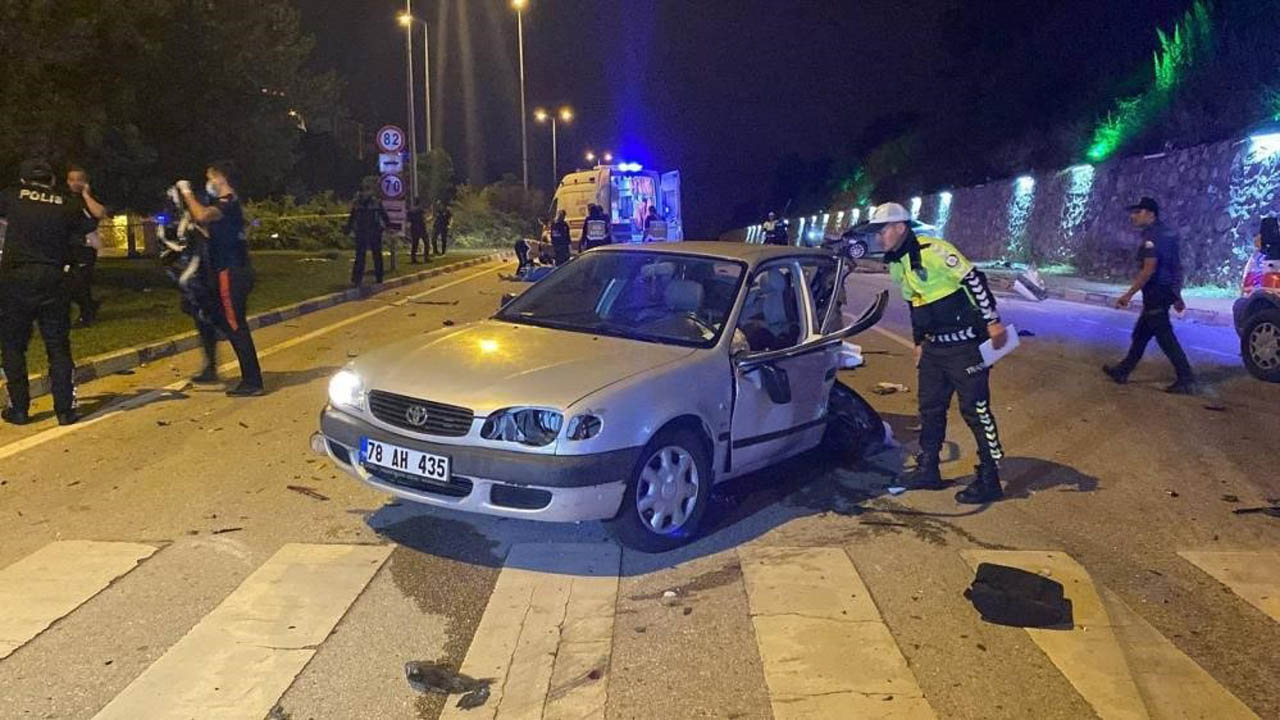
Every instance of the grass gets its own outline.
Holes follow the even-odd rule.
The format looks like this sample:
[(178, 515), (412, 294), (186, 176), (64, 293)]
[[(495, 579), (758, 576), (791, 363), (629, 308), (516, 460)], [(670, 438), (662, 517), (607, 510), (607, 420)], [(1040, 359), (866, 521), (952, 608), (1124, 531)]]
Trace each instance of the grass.
[[(154, 259), (100, 258), (95, 272), (94, 297), (102, 304), (97, 323), (89, 328), (73, 328), (71, 338), (73, 355), (77, 360), (157, 340), (194, 329), (192, 318), (181, 311), (177, 289)], [(249, 299), (249, 315), (350, 288), (352, 253), (348, 251), (295, 252), (283, 251), (254, 252), (255, 287)], [(387, 258), (385, 278), (413, 273), (434, 266), (486, 254), (489, 250), (457, 250), (432, 260), (430, 265), (409, 264), (407, 258), (401, 258), (396, 271), (391, 272)], [(27, 355), (30, 375), (42, 373), (47, 368), (47, 358), (36, 328)], [(369, 261), (365, 281), (372, 283), (372, 269)], [(73, 306), (72, 319), (78, 318), (79, 309)]]

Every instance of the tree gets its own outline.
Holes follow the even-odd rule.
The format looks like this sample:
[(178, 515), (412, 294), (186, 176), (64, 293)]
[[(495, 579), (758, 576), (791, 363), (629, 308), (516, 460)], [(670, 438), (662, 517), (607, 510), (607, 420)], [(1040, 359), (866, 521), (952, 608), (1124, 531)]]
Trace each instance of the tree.
[(207, 162), (223, 158), (236, 160), (243, 170), (242, 191), (250, 195), (277, 192), (285, 188), (296, 159), (300, 121), (332, 113), (338, 93), (337, 77), (309, 68), (313, 43), (300, 29), (298, 13), (287, 0), (177, 0), (9, 0), (0, 7), (0, 107), (0, 170), (9, 179), (21, 157), (39, 153), (58, 163), (77, 162), (95, 172), (99, 193), (117, 203), (144, 210), (155, 205), (163, 188), (181, 176), (198, 180)]

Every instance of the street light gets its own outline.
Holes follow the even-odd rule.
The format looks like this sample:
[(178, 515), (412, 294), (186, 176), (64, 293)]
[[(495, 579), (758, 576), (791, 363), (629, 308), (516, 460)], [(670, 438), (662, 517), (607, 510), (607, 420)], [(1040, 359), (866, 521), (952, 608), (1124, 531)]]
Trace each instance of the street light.
[(399, 24), (409, 29), (415, 21), (423, 25), (424, 80), (425, 128), (426, 154), (430, 154), (433, 149), (433, 129), (431, 105), (430, 66), (430, 45), (429, 41), (430, 29), (429, 23), (424, 19), (420, 19), (407, 13), (401, 13), (398, 17)]
[(519, 69), (520, 81), (522, 150), (523, 185), (526, 192), (529, 187), (528, 142), (527, 129), (527, 108), (526, 101), (523, 26), (523, 12), (527, 6), (527, 0), (512, 0), (512, 6), (517, 13)]
[(593, 163), (598, 159), (595, 153), (591, 151), (587, 151), (585, 155), (586, 162)]
[(613, 156), (611, 152), (607, 151), (603, 153), (602, 158), (604, 164), (611, 164), (613, 161)]
[(535, 120), (540, 123), (550, 122), (552, 138), (552, 149), (553, 155), (552, 159), (553, 177), (552, 189), (554, 190), (559, 181), (558, 166), (557, 124), (562, 123), (570, 123), (574, 118), (573, 110), (569, 106), (564, 106), (554, 115), (550, 114), (545, 108), (535, 108), (534, 115)]

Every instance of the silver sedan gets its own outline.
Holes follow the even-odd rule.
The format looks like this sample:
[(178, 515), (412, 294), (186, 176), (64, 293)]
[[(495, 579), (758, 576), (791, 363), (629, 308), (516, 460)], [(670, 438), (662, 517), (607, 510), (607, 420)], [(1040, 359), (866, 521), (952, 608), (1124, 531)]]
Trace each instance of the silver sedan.
[(394, 343), (362, 356), (334, 376), (313, 446), (355, 478), (404, 499), (463, 511), (554, 522), (606, 520), (623, 544), (646, 551), (667, 551), (694, 538), (708, 506), (712, 486), (830, 443), (840, 453), (857, 453), (884, 440), (885, 426), (868, 404), (836, 379), (846, 338), (877, 323), (887, 300), (885, 293), (856, 321), (846, 326), (840, 303), (847, 268), (842, 260), (820, 250), (739, 244), (692, 243), (604, 247), (588, 252), (505, 303), (493, 318)]

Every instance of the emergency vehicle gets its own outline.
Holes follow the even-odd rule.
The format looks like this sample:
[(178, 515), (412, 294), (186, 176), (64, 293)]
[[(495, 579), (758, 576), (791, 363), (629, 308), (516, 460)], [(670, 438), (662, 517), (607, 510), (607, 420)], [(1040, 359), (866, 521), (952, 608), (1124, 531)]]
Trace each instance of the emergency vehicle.
[[(572, 246), (575, 251), (580, 250), (581, 230), (588, 213), (588, 205), (595, 204), (603, 208), (608, 218), (611, 240), (614, 244), (683, 241), (679, 170), (661, 173), (644, 169), (639, 163), (601, 164), (592, 169), (565, 174), (554, 194), (548, 216), (553, 221), (560, 210), (564, 210), (571, 230)], [(646, 233), (645, 222), (650, 207), (656, 207), (659, 219), (651, 223)], [(541, 240), (549, 249), (549, 238), (544, 234)]]

